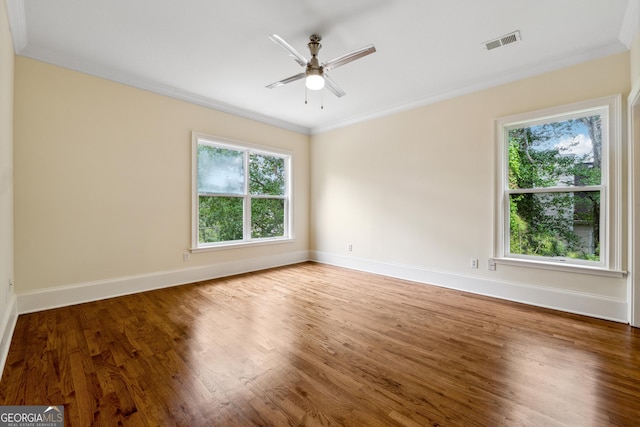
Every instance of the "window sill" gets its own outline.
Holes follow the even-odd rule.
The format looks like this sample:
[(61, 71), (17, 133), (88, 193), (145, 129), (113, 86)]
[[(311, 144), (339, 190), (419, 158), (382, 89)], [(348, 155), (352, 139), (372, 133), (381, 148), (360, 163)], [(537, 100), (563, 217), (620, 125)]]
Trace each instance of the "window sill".
[(627, 271), (610, 269), (603, 267), (574, 264), (567, 264), (559, 262), (545, 261), (530, 260), (510, 258), (492, 258), (496, 264), (508, 265), (521, 267), (542, 269), (549, 270), (573, 273), (593, 275), (617, 278), (622, 278), (626, 276)]
[(274, 238), (272, 239), (265, 239), (256, 241), (242, 242), (235, 242), (216, 244), (211, 246), (207, 246), (194, 248), (189, 249), (191, 253), (195, 253), (215, 251), (223, 250), (236, 249), (259, 246), (271, 245), (276, 244), (291, 243), (296, 240), (293, 238)]

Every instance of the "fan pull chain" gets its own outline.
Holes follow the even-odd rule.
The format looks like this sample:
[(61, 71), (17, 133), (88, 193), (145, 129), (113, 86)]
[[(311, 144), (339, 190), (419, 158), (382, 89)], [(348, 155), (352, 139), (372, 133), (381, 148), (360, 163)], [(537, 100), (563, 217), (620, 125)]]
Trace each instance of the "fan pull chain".
[[(321, 110), (325, 109), (324, 108), (324, 94), (325, 90), (323, 89), (320, 91), (321, 95)], [(306, 106), (308, 103), (308, 89), (305, 85), (305, 98), (304, 102)]]

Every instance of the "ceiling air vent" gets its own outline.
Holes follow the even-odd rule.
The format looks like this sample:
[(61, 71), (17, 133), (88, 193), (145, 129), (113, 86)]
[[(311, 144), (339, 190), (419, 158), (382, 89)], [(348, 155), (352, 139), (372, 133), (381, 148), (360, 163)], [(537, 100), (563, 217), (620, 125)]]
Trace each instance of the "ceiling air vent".
[(520, 31), (516, 31), (511, 33), (510, 33), (495, 39), (482, 43), (482, 47), (486, 50), (490, 50), (509, 44), (516, 42), (521, 40)]

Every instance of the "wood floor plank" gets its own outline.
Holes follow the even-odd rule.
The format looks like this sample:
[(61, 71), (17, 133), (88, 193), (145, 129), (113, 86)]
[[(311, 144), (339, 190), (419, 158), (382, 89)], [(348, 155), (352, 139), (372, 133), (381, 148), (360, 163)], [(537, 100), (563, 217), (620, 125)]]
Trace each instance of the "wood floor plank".
[(640, 331), (629, 326), (325, 265), (305, 263), (19, 316), (0, 385), (0, 404), (65, 404), (65, 424), (71, 426), (337, 426), (640, 426)]

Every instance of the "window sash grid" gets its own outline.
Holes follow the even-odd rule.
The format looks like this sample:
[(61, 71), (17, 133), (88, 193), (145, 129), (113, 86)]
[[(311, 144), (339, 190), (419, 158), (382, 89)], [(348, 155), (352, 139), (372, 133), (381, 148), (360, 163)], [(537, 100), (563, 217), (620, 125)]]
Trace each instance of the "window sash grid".
[(243, 215), (243, 241), (250, 241), (251, 233), (251, 200), (249, 196), (248, 198), (249, 193), (250, 179), (250, 158), (251, 152), (248, 148), (243, 151), (244, 184)]
[(233, 193), (209, 193), (205, 192), (201, 193), (196, 194), (200, 197), (232, 197), (241, 198), (246, 197), (246, 195)]
[(286, 200), (287, 198), (286, 196), (276, 195), (251, 195), (247, 197), (250, 197), (254, 199), (275, 199)]
[(604, 192), (604, 188), (603, 184), (598, 186), (585, 186), (579, 187), (575, 186), (571, 187), (561, 187), (535, 188), (513, 189), (506, 189), (505, 192), (507, 195), (514, 194), (523, 194), (546, 193), (567, 193), (590, 192)]
[(233, 197), (240, 198), (249, 197), (255, 199), (274, 199), (287, 200), (287, 196), (281, 195), (248, 195), (228, 193), (198, 193), (198, 197)]
[[(497, 263), (514, 261), (512, 265), (554, 269), (559, 263), (578, 268), (574, 271), (578, 273), (581, 266), (588, 271), (600, 271), (618, 273), (623, 273), (621, 263), (621, 196), (620, 169), (622, 165), (620, 149), (620, 112), (621, 96), (616, 95), (597, 99), (497, 119), (495, 123), (496, 151), (499, 156), (495, 164), (495, 211), (494, 258)], [(603, 142), (601, 154), (601, 182), (596, 185), (537, 188), (509, 188), (509, 131), (523, 127), (541, 125), (555, 121), (576, 119), (598, 114), (602, 117), (601, 127)], [(593, 194), (600, 192), (600, 241), (601, 247), (599, 261), (559, 257), (555, 258), (511, 253), (509, 237), (510, 233), (510, 198), (517, 195), (546, 193), (551, 195), (587, 193)]]
[[(192, 233), (192, 250), (231, 246), (241, 244), (248, 244), (269, 241), (290, 240), (292, 236), (291, 187), (291, 167), (292, 158), (291, 154), (254, 147), (244, 147), (229, 143), (217, 139), (213, 140), (204, 135), (193, 133), (192, 185), (193, 189), (192, 216), (193, 220)], [(198, 149), (200, 145), (215, 147), (236, 151), (243, 154), (243, 173), (244, 181), (242, 190), (244, 194), (236, 193), (217, 193), (201, 192), (197, 191)], [(201, 197), (212, 198), (218, 197), (223, 198), (241, 198), (243, 210), (242, 240), (211, 242), (200, 242), (199, 237), (200, 212), (199, 201)], [(250, 194), (250, 179), (251, 172), (250, 167), (252, 155), (267, 156), (282, 159), (284, 163), (284, 185), (283, 194), (270, 195), (266, 194)], [(282, 200), (284, 209), (282, 213), (282, 224), (283, 228), (282, 235), (270, 237), (253, 237), (252, 210), (252, 200)]]

